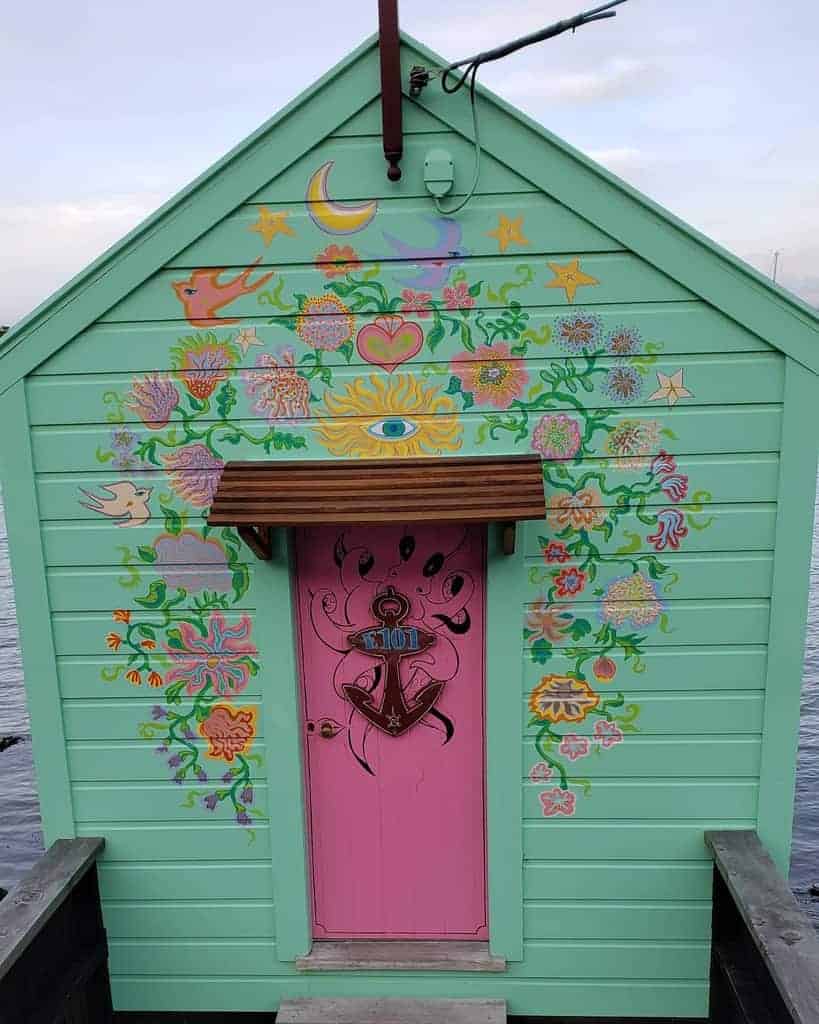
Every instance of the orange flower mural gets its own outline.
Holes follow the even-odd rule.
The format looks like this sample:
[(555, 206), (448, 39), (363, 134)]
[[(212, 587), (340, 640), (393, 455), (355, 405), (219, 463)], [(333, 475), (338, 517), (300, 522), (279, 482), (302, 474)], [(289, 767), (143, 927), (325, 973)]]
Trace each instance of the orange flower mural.
[(113, 651), (117, 651), (122, 643), (122, 638), (120, 634), (113, 632), (109, 632), (105, 638), (106, 646)]
[(557, 494), (550, 499), (547, 520), (555, 530), (562, 530), (569, 526), (576, 530), (589, 529), (603, 524), (606, 519), (606, 512), (600, 492), (592, 487), (586, 487), (574, 493)]
[(234, 709), (226, 704), (219, 704), (214, 706), (207, 719), (199, 725), (199, 732), (209, 742), (208, 757), (232, 762), (237, 755), (244, 753), (248, 750), (256, 734), (257, 709), (249, 707)]

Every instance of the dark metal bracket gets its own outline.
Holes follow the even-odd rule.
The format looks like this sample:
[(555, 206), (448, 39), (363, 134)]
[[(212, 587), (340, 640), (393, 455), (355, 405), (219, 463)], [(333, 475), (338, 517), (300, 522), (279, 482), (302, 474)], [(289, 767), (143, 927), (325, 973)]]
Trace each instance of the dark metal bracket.
[(272, 538), (272, 528), (268, 526), (237, 525), (236, 529), (240, 537), (256, 556), (260, 560), (267, 561), (272, 560), (273, 551)]
[(500, 524), (501, 530), (501, 541), (502, 551), (505, 556), (510, 556), (514, 554), (516, 549), (516, 542), (517, 522), (514, 521)]

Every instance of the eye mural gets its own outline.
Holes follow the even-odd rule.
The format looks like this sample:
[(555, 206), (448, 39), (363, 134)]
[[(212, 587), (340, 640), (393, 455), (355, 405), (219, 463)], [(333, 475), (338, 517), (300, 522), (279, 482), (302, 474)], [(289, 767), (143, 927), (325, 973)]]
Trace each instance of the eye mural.
[[(110, 437), (96, 449), (100, 481), (76, 494), (85, 515), (119, 527), (111, 546), (122, 566), (122, 594), (104, 641), (112, 659), (102, 678), (156, 691), (157, 704), (138, 730), (164, 760), (185, 806), (209, 815), (229, 815), (245, 829), (262, 816), (254, 781), (262, 766), (258, 752), (258, 699), (246, 694), (265, 656), (252, 611), (251, 565), (235, 530), (209, 528), (205, 521), (222, 468), (230, 458), (380, 458), (535, 451), (541, 457), (549, 512), (538, 538), (542, 561), (527, 566), (531, 598), (524, 612), (523, 639), (529, 663), (541, 674), (528, 695), (531, 770), (545, 817), (574, 815), (591, 787), (582, 772), (584, 759), (617, 747), (638, 729), (640, 707), (627, 701), (626, 672), (646, 672), (645, 651), (659, 635), (674, 632), (669, 600), (680, 577), (671, 557), (713, 521), (703, 512), (711, 498), (677, 464), (672, 414), (696, 396), (697, 385), (636, 328), (574, 305), (602, 289), (577, 256), (556, 264), (530, 254), (538, 243), (519, 216), (488, 214), (465, 242), (463, 226), (448, 218), (430, 218), (411, 243), (382, 231), (379, 204), (335, 204), (326, 194), (331, 162), (316, 171), (306, 203), (312, 219), (294, 231), (242, 231), (276, 262), (276, 246), (309, 245), (313, 266), (286, 276), (254, 261), (239, 273), (204, 267), (173, 283), (172, 293), (189, 328), (169, 343), (162, 369), (134, 376), (125, 392), (103, 392)], [(358, 709), (347, 698), (349, 749), (367, 771), (366, 732), (377, 727), (360, 708), (382, 708), (388, 662), (350, 646), (349, 637), (374, 625), (373, 599), (388, 584), (401, 594), (400, 583), (352, 547), (347, 532), (339, 538), (339, 588), (315, 606), (316, 634), (340, 642), (339, 694), (366, 681)], [(413, 657), (397, 659), (406, 708), (423, 686), (453, 678), (452, 639), (469, 632), (468, 579), (433, 599), (424, 596), (407, 621), (437, 637), (405, 681)], [(503, 258), (487, 280), (477, 276), (466, 243), (496, 236)], [(449, 737), (456, 726), (437, 707), (437, 697), (419, 721)], [(426, 552), (431, 580), (459, 579), (450, 553), (435, 572), (435, 552)], [(225, 307), (256, 302), (255, 326)], [(375, 262), (366, 253), (367, 238), (383, 254), (388, 247), (390, 262)], [(505, 250), (526, 245), (526, 263)], [(560, 305), (546, 318), (544, 297)], [(326, 234), (348, 236), (330, 246)]]

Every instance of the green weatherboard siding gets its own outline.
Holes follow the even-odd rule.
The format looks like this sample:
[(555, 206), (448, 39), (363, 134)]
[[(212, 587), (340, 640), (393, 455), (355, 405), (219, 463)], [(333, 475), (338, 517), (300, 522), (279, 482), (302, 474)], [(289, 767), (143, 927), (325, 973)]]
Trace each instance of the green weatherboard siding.
[[(7, 337), (0, 352), (10, 388), (0, 401), (4, 435), (4, 480), (36, 757), (47, 835), (105, 835), (100, 875), (116, 1005), (121, 1010), (273, 1011), (282, 995), (504, 997), (515, 1014), (706, 1017), (712, 868), (701, 836), (707, 828), (757, 827), (783, 867), (787, 860), (816, 443), (816, 324), (801, 307), (488, 97), (480, 101), (490, 133), (478, 193), (457, 218), (438, 218), (422, 186), (423, 159), (432, 145), (452, 151), (461, 194), (471, 174), (472, 148), (462, 106), (430, 94), (407, 106), (404, 175), (397, 187), (386, 182), (381, 151), (376, 54), (369, 44), (184, 194)], [(547, 518), (519, 526), (516, 555), (504, 558), (491, 530), (487, 590), (487, 809), (491, 948), (510, 963), (503, 975), (355, 974), (304, 978), (292, 964), (311, 944), (288, 535), (276, 530), (272, 561), (257, 562), (232, 529), (209, 529), (204, 522), (222, 464), (229, 459), (337, 459), (534, 453), (542, 457)], [(432, 59), (405, 42), (406, 59)]]

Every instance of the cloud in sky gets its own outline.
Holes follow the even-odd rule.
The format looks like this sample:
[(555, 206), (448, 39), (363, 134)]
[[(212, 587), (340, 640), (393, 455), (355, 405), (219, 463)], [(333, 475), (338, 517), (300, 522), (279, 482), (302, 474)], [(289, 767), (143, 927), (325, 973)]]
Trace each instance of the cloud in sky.
[(505, 75), (497, 72), (491, 81), (513, 99), (524, 95), (528, 100), (541, 99), (554, 103), (584, 104), (597, 103), (613, 103), (624, 97), (653, 93), (663, 80), (662, 70), (652, 62), (625, 58), (612, 58), (598, 68), (584, 72), (568, 72), (553, 74), (546, 71), (520, 71)]
[[(195, 18), (183, 7), (160, 0), (142, 0), (138, 8), (94, 0), (70, 9), (58, 0), (43, 0), (42, 5), (16, 5), (5, 12), (0, 47), (0, 88), (4, 96), (4, 156), (0, 168), (0, 324), (19, 318), (330, 67), (376, 27), (376, 0), (340, 9), (334, 0), (310, 0), (310, 19), (298, 9), (276, 4), (249, 14), (215, 0), (200, 0)], [(630, 0), (616, 18), (530, 49), (481, 70), (481, 80), (551, 130), (762, 270), (769, 270), (771, 250), (783, 249), (781, 280), (811, 302), (819, 303), (819, 133), (813, 132), (813, 97), (819, 94), (819, 68), (812, 41), (819, 36), (819, 6), (811, 0), (790, 0), (772, 21), (767, 0), (747, 0), (741, 8), (697, 0), (682, 5)], [(544, 0), (538, 5), (484, 0), (403, 0), (402, 23), (409, 32), (453, 60), (537, 29), (584, 6), (582, 0)]]

